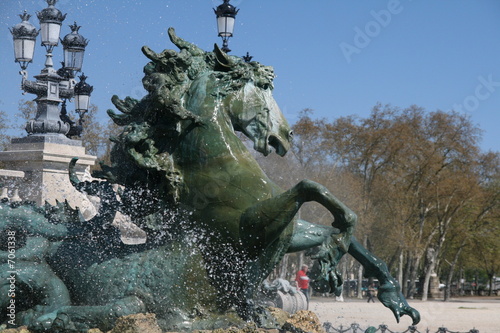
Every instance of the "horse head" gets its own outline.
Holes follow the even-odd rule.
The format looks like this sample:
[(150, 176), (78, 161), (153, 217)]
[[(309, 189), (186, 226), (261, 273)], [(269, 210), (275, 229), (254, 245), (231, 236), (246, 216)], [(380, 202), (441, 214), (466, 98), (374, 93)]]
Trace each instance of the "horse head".
[(128, 175), (123, 167), (114, 163), (101, 176), (122, 184), (128, 184), (131, 179), (138, 179), (148, 187), (153, 174), (159, 180), (154, 186), (162, 188), (162, 192), (173, 202), (177, 202), (183, 187), (182, 171), (179, 167), (178, 159), (180, 155), (191, 157), (192, 153), (180, 154), (180, 145), (194, 149), (187, 141), (198, 135), (208, 135), (213, 128), (222, 124), (230, 131), (239, 131), (253, 141), (255, 150), (267, 156), (273, 149), (281, 156), (285, 155), (291, 146), (292, 134), (290, 127), (272, 95), (274, 72), (272, 68), (255, 62), (245, 63), (243, 59), (225, 54), (216, 46), (214, 52), (205, 52), (195, 45), (176, 36), (174, 29), (170, 28), (168, 32), (171, 40), (181, 51), (167, 50), (157, 53), (146, 46), (142, 48), (143, 54), (151, 60), (144, 68), (143, 84), (148, 94), (139, 101), (128, 97), (121, 101), (116, 95), (111, 99), (121, 113), (108, 110), (109, 115), (115, 123), (124, 128), (120, 135), (113, 137), (115, 156), (122, 156), (131, 162)]
[(222, 85), (231, 86), (226, 92), (223, 104), (231, 120), (234, 130), (241, 132), (254, 143), (254, 149), (266, 156), (272, 152), (271, 146), (280, 156), (284, 156), (289, 149), (293, 138), (293, 134), (288, 123), (272, 95), (274, 74), (273, 68), (256, 62), (246, 63), (237, 58), (228, 56), (215, 45), (216, 68), (224, 74), (220, 76)]

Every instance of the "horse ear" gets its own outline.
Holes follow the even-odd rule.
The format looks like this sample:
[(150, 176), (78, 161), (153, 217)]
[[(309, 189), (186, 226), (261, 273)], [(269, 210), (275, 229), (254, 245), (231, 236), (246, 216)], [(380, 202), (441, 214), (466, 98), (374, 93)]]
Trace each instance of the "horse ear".
[(170, 39), (172, 43), (178, 47), (181, 50), (185, 49), (186, 50), (193, 56), (201, 56), (205, 54), (205, 53), (202, 49), (191, 43), (184, 40), (176, 35), (175, 30), (174, 28), (170, 27), (168, 30), (168, 34)]
[(145, 46), (144, 45), (141, 49), (144, 55), (150, 59), (151, 60), (155, 62), (159, 62), (159, 56), (156, 52), (152, 51), (149, 47)]
[(231, 59), (226, 53), (221, 50), (217, 44), (214, 44), (214, 52), (216, 59), (216, 63), (215, 70), (223, 71), (227, 71), (231, 70), (234, 65), (233, 61)]

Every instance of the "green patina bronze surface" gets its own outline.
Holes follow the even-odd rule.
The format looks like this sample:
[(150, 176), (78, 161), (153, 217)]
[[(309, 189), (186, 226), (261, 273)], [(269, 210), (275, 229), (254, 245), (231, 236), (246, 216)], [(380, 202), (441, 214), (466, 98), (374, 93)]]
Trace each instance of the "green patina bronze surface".
[[(145, 66), (143, 84), (148, 93), (142, 100), (112, 98), (120, 113), (107, 111), (115, 123), (123, 127), (122, 133), (113, 139), (112, 166), (103, 166), (103, 171), (96, 175), (106, 182), (80, 182), (70, 169), (70, 179), (78, 190), (101, 197), (102, 206), (97, 217), (86, 223), (59, 222), (56, 226), (49, 222), (39, 226), (43, 231), (32, 236), (59, 241), (56, 250), (43, 252), (47, 278), (60, 282), (68, 295), (59, 307), (30, 304), (19, 317), (22, 323), (35, 327), (60, 327), (77, 330), (93, 327), (108, 329), (117, 316), (141, 312), (155, 312), (163, 328), (168, 330), (223, 327), (251, 320), (262, 326), (272, 327), (273, 323), (265, 309), (253, 302), (258, 287), (286, 253), (314, 248), (319, 267), (315, 284), (325, 291), (340, 293), (342, 280), (336, 270), (337, 261), (346, 253), (352, 254), (365, 268), (368, 275), (379, 279), (381, 286), (377, 297), (392, 310), (397, 319), (404, 314), (411, 316), (415, 324), (419, 321), (419, 313), (409, 306), (400, 292), (399, 285), (390, 275), (385, 264), (361, 246), (353, 237), (357, 216), (320, 184), (305, 179), (289, 190), (282, 190), (266, 176), (237, 135), (240, 131), (253, 142), (255, 150), (267, 155), (274, 151), (283, 156), (289, 148), (292, 138), (291, 129), (272, 96), (274, 72), (272, 68), (226, 55), (216, 46), (213, 52), (206, 52), (176, 36), (173, 29), (169, 29), (170, 39), (181, 51), (166, 50), (158, 54), (144, 46), (143, 52), (152, 61)], [(147, 243), (130, 247), (121, 243), (116, 229), (110, 225), (116, 211), (129, 215), (134, 223), (147, 232)], [(309, 201), (318, 202), (332, 213), (332, 226), (322, 226), (298, 219), (296, 214), (302, 204)], [(2, 214), (1, 227), (8, 230), (12, 224)], [(122, 189), (116, 194), (110, 184), (120, 184)], [(26, 231), (30, 241), (32, 231)]]

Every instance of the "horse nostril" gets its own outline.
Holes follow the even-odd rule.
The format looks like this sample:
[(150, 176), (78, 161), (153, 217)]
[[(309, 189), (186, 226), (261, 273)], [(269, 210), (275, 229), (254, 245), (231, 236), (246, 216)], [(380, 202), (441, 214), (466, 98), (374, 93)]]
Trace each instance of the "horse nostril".
[(289, 139), (292, 140), (294, 135), (293, 132), (294, 131), (290, 131), (288, 134)]

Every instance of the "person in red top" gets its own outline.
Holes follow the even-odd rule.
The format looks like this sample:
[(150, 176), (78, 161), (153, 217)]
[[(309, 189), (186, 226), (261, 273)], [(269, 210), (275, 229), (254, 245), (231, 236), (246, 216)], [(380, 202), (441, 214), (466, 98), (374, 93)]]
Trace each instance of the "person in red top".
[(302, 265), (301, 270), (297, 271), (296, 278), (297, 286), (306, 297), (307, 301), (308, 304), (309, 302), (309, 283), (310, 279), (307, 275), (308, 270), (308, 266), (306, 265)]

